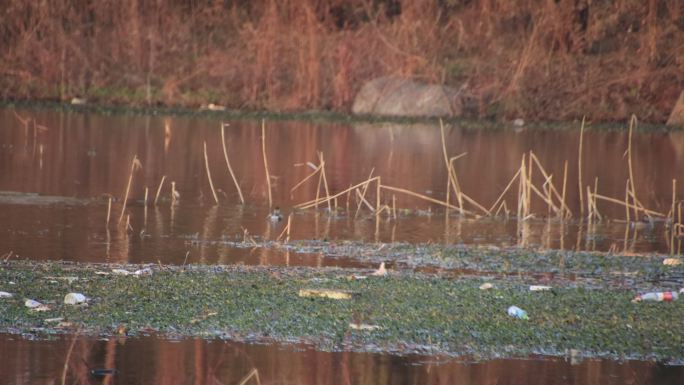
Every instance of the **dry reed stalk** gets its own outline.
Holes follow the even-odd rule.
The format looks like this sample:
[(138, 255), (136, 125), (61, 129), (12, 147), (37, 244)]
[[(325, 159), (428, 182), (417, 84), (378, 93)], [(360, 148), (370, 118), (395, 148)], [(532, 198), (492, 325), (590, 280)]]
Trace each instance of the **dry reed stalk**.
[(375, 211), (375, 209), (365, 198), (362, 193), (360, 193), (358, 188), (354, 190), (358, 199), (359, 199), (359, 205), (362, 203), (366, 205), (366, 206), (371, 212)]
[(626, 221), (629, 225), (630, 219), (630, 214), (629, 195), (629, 188), (630, 184), (629, 183), (629, 178), (626, 182), (625, 191), (625, 198), (624, 205), (626, 213)]
[(519, 221), (522, 218), (525, 210), (524, 206), (526, 201), (525, 197), (525, 193), (527, 190), (525, 186), (526, 181), (527, 181), (525, 165), (526, 164), (525, 159), (526, 154), (523, 154), (521, 163), (521, 167), (519, 169), (519, 175), (520, 173), (518, 188), (517, 216)]
[[(471, 204), (482, 211), (485, 215), (490, 216), (491, 216), (491, 211), (484, 207), (466, 194), (461, 191), (459, 195)], [(459, 209), (460, 210), (463, 212), (463, 210)]]
[[(324, 153), (320, 152), (318, 154), (321, 170), (321, 176), (323, 181), (324, 189), (325, 187), (326, 198), (330, 196), (325, 169), (325, 163), (324, 159), (323, 154)], [(331, 199), (326, 199), (327, 203), (329, 212), (332, 212), (331, 203)]]
[(286, 239), (285, 243), (289, 243), (290, 233), (290, 229), (292, 216), (291, 212), (288, 216), (287, 224), (275, 241), (280, 242), (280, 241), (284, 235), (286, 235)]
[(380, 177), (378, 177), (376, 183), (376, 217), (381, 212), (380, 208), (381, 204), (381, 188), (382, 186)]
[(154, 202), (155, 207), (156, 206), (158, 201), (163, 184), (166, 178), (166, 174), (165, 176), (164, 174), (159, 184), (156, 194)]
[[(465, 152), (449, 159), (449, 171), (448, 169), (450, 179), (451, 179), (455, 194), (459, 204), (459, 208), (463, 208), (463, 200), (464, 194), (457, 176), (454, 161), (468, 154)], [(472, 204), (479, 206), (484, 212), (488, 211), (478, 204), (473, 201), (468, 197)]]
[(225, 138), (224, 127), (230, 124), (222, 123), (221, 126), (221, 136), (223, 152), (225, 161), (235, 186), (238, 192), (241, 204), (245, 205), (245, 201), (240, 187), (232, 168), (228, 158), (227, 149), (225, 142)]
[(519, 177), (521, 170), (520, 168), (516, 173), (511, 179), (503, 191), (494, 203), (489, 210), (490, 212), (496, 208), (499, 203), (503, 198), (506, 193), (510, 188), (515, 180), (515, 179)]
[[(562, 219), (569, 218), (571, 215), (571, 213), (565, 201), (566, 201), (566, 192), (567, 178), (568, 164), (567, 159), (564, 163), (564, 173), (563, 180), (562, 193), (562, 197), (561, 201), (565, 211), (562, 211), (561, 216)], [(561, 235), (561, 239), (563, 238)]]
[[(547, 173), (545, 169), (542, 165), (537, 156), (530, 150), (530, 156), (546, 180), (551, 179), (551, 174)], [(551, 182), (550, 187), (551, 191), (555, 196), (561, 203), (560, 207), (569, 211), (569, 208), (565, 204), (564, 195), (562, 196)], [(567, 160), (566, 162), (566, 168), (567, 166)]]
[[(452, 169), (447, 152), (445, 138), (444, 125), (442, 119), (439, 119), (440, 127), (441, 141), (444, 159), (447, 170), (448, 176), (447, 175), (448, 180), (447, 185), (453, 187), (457, 198), (459, 201), (459, 207), (462, 215), (462, 201), (459, 194), (460, 188), (457, 183), (454, 177), (454, 173), (452, 173)], [(449, 189), (446, 190), (447, 196), (451, 193)]]
[(149, 190), (147, 186), (145, 188), (144, 200), (144, 204), (145, 208), (147, 206)]
[(671, 212), (669, 218), (671, 224), (670, 229), (670, 254), (673, 255), (674, 253), (674, 230), (675, 226), (674, 215), (676, 199), (676, 179), (672, 179), (672, 201)]
[[(537, 195), (548, 205), (552, 207), (555, 212), (557, 212), (560, 210), (547, 195), (538, 190), (538, 188), (531, 183), (532, 182), (528, 180), (527, 185), (528, 189), (535, 193)], [(528, 202), (527, 206), (529, 210), (530, 205), (532, 204)], [(528, 200), (531, 199), (531, 196), (527, 196)]]
[(587, 209), (588, 213), (587, 218), (589, 225), (591, 225), (593, 220), (593, 213), (592, 209), (593, 209), (591, 194), (591, 190), (590, 186), (586, 186), (587, 198)]
[(396, 211), (396, 197), (394, 193), (392, 196), (392, 213), (393, 217), (396, 221), (397, 218)]
[[(551, 204), (552, 200), (551, 189), (550, 184), (552, 187), (552, 176), (549, 176), (546, 180), (542, 187), (543, 187), (544, 190), (546, 194), (547, 202), (547, 216), (550, 217), (551, 213), (552, 206)], [(562, 206), (561, 209), (556, 212), (559, 216), (561, 211), (562, 211)]]
[(580, 203), (580, 218), (584, 217), (584, 205), (583, 190), (582, 185), (583, 187), (582, 174), (582, 165), (583, 143), (583, 136), (585, 125), (586, 116), (582, 118), (581, 126), (579, 143), (578, 160), (578, 184)]
[(111, 211), (112, 203), (112, 199), (111, 195), (108, 199), (107, 217), (106, 222), (106, 227), (108, 227), (110, 220)]
[[(403, 193), (409, 195), (446, 207), (446, 208), (457, 209), (457, 207), (450, 204), (448, 206), (445, 201), (440, 201), (436, 199), (408, 190), (401, 188), (394, 187), (386, 185), (381, 185), (381, 188), (386, 190)], [(469, 214), (474, 215), (474, 214), (464, 209), (463, 211)]]
[(268, 193), (269, 208), (273, 207), (272, 206), (272, 195), (271, 188), (270, 175), (268, 167), (268, 163), (266, 154), (265, 131), (265, 121), (266, 120), (262, 119), (262, 151), (264, 162), (264, 166), (265, 170)]
[[(361, 194), (361, 199), (364, 200), (365, 195), (367, 191), (369, 184), (367, 184), (363, 186), (363, 191)], [(360, 210), (361, 205), (361, 201), (360, 200), (357, 204), (357, 208), (355, 212), (354, 218), (357, 218), (358, 215)], [(369, 179), (371, 178), (374, 171), (374, 168), (372, 168), (369, 174), (368, 180)], [(370, 209), (371, 205), (367, 203), (369, 202), (365, 202), (369, 207)], [(373, 209), (370, 210), (373, 211)]]
[(636, 116), (632, 115), (630, 119), (630, 123), (628, 137), (628, 148), (627, 152), (628, 158), (629, 178), (631, 187), (632, 195), (635, 208), (634, 210), (635, 221), (637, 220), (638, 216), (637, 202), (632, 164), (632, 135), (634, 127), (636, 124)]
[(125, 227), (127, 231), (129, 231), (127, 230), (133, 231), (132, 224), (131, 226), (130, 219), (130, 214), (127, 214), (126, 219), (126, 225)]
[(304, 178), (292, 188), (291, 187), (290, 193), (292, 198), (292, 193), (298, 188), (304, 184), (307, 181), (319, 172), (320, 172), (322, 165), (318, 165), (314, 170), (314, 171)]
[[(634, 209), (636, 207), (631, 203), (626, 203), (623, 201), (596, 193), (597, 194), (593, 194), (597, 200), (599, 199), (605, 201), (611, 202), (626, 207), (630, 209)], [(652, 210), (640, 208), (638, 209), (653, 216), (662, 217), (666, 217), (666, 215)], [(629, 216), (628, 219), (629, 222)]]
[(69, 363), (72, 352), (79, 335), (79, 332), (77, 331), (68, 349), (67, 353), (63, 367), (61, 379), (61, 385), (65, 385), (66, 381), (66, 375), (68, 371), (68, 363)]
[(598, 177), (595, 177), (594, 191), (593, 192), (592, 196), (593, 206), (593, 210), (596, 216), (598, 221), (602, 221), (602, 216), (601, 216), (597, 206), (597, 199), (596, 199), (598, 183)]
[(177, 202), (180, 197), (180, 195), (176, 189), (175, 187), (176, 185), (175, 181), (172, 181), (171, 184), (171, 205), (173, 206), (178, 203)]
[(361, 182), (342, 191), (334, 195), (332, 195), (326, 198), (320, 198), (305, 202), (294, 206), (295, 208), (300, 209), (305, 209), (313, 207), (318, 204), (325, 203), (326, 200), (330, 199), (334, 199), (347, 193), (357, 188), (371, 183), (379, 177), (374, 177), (362, 182)]
[(141, 163), (138, 159), (135, 154), (131, 165), (131, 169), (126, 189), (125, 196), (123, 201), (121, 213), (118, 222), (119, 224), (123, 218), (127, 202), (128, 197), (130, 192), (130, 189), (134, 172), (142, 167)]
[(261, 385), (259, 377), (258, 370), (255, 368), (244, 377), (238, 385), (245, 385), (250, 379), (254, 377), (256, 380), (258, 385)]
[(216, 204), (218, 204), (219, 203), (217, 195), (214, 186), (210, 171), (208, 159), (206, 141), (204, 141), (204, 154), (205, 166), (207, 175), (212, 193), (214, 199)]

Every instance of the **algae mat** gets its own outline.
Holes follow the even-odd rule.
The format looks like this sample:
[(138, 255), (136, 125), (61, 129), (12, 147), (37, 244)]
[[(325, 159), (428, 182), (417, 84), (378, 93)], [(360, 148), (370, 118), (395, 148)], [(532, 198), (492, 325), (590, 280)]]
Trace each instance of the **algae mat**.
[[(684, 362), (684, 300), (654, 303), (632, 303), (636, 291), (629, 289), (583, 287), (580, 283), (558, 283), (552, 291), (532, 292), (522, 278), (488, 279), (493, 289), (479, 290), (484, 279), (476, 277), (452, 278), (408, 272), (393, 272), (383, 277), (368, 276), (369, 271), (346, 269), (288, 268), (234, 266), (158, 266), (56, 263), (13, 261), (0, 264), (0, 289), (14, 296), (0, 299), (0, 332), (19, 333), (34, 337), (47, 337), (56, 333), (81, 333), (91, 335), (131, 335), (155, 333), (171, 336), (193, 336), (264, 342), (273, 341), (307, 342), (322, 350), (343, 350), (461, 355), (479, 358), (527, 356), (531, 353), (559, 355), (571, 351), (587, 356), (622, 358), (657, 359), (672, 363)], [(343, 300), (320, 297), (301, 297), (301, 289), (326, 289), (356, 293), (352, 298)], [(85, 306), (64, 305), (64, 296), (71, 292), (83, 293), (89, 299)], [(515, 304), (530, 313), (529, 321), (508, 317), (505, 309)], [(39, 311), (25, 307), (26, 298), (47, 304)], [(124, 270), (139, 274), (122, 274)]]

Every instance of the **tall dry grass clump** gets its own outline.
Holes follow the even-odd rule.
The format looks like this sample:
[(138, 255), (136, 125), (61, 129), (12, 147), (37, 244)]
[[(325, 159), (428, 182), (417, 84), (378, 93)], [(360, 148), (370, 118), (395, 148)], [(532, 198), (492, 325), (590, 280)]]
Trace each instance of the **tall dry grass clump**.
[(0, 21), (0, 99), (31, 98), (69, 100), (75, 96), (85, 96), (91, 102), (151, 105), (160, 104), (194, 106), (212, 102), (235, 108), (286, 110), (325, 109), (348, 111), (356, 93), (364, 82), (379, 76), (396, 75), (459, 87), (466, 82), (482, 116), (566, 119), (586, 115), (592, 119), (626, 119), (633, 113), (645, 120), (664, 121), (684, 82), (681, 66), (684, 56), (680, 42), (684, 40), (684, 7), (679, 0), (591, 2), (587, 0), (540, 1), (376, 0), (329, 0), (225, 2), (144, 2), (132, 0), (90, 2), (58, 0), (47, 6), (39, 2), (7, 0)]

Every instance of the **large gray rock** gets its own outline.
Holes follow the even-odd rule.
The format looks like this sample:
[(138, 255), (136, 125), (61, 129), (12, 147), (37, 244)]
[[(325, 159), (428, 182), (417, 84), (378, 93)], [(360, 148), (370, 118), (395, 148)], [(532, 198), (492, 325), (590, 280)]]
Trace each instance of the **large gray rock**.
[(394, 116), (435, 116), (454, 117), (463, 115), (464, 105), (464, 97), (461, 90), (445, 86), (425, 84), (409, 79), (389, 76), (375, 79), (366, 83), (357, 94), (352, 107), (352, 112), (356, 114), (368, 114)]
[(666, 124), (669, 126), (677, 126), (684, 127), (684, 90), (680, 95), (674, 107)]

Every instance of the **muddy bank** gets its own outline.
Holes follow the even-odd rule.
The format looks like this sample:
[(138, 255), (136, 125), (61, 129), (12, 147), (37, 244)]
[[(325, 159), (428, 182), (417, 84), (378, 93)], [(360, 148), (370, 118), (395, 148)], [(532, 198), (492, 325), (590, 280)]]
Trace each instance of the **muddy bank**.
[[(0, 272), (0, 290), (12, 293), (13, 297), (0, 299), (0, 332), (17, 333), (32, 337), (44, 337), (56, 333), (82, 333), (90, 335), (135, 335), (155, 333), (171, 336), (192, 336), (250, 341), (309, 342), (319, 349), (463, 355), (467, 354), (478, 358), (526, 356), (531, 353), (562, 355), (570, 351), (593, 357), (654, 359), (681, 363), (684, 357), (681, 329), (684, 316), (684, 302), (633, 303), (637, 290), (607, 286), (593, 289), (577, 282), (556, 282), (552, 291), (530, 292), (528, 283), (519, 277), (496, 278), (474, 277), (449, 278), (436, 275), (392, 271), (385, 277), (369, 276), (372, 270), (225, 266), (146, 266), (150, 274), (130, 275), (115, 274), (112, 269), (124, 269), (131, 272), (144, 267), (139, 265), (118, 266), (99, 264), (43, 263), (16, 261), (3, 263)], [(350, 293), (350, 299), (300, 297), (301, 289), (334, 289)], [(64, 296), (70, 292), (80, 292), (90, 298), (86, 306), (64, 305)], [(517, 305), (529, 313), (530, 320), (513, 319), (505, 313), (510, 305)], [(37, 300), (48, 306), (42, 312), (25, 307), (25, 299)], [(478, 287), (485, 282), (493, 283), (493, 289), (483, 291)]]

